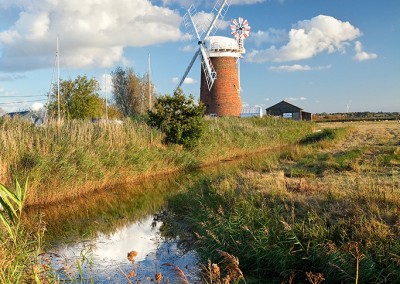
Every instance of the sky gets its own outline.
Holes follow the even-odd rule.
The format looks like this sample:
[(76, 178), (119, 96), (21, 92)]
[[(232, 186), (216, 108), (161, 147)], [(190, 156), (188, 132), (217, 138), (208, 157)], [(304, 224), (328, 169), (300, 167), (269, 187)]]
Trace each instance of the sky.
[[(223, 20), (219, 21), (216, 35), (232, 37), (230, 27), (232, 20), (241, 17), (248, 20), (251, 30), (249, 38), (245, 40), (246, 51), (240, 63), (241, 93), (243, 106), (260, 106), (264, 109), (284, 100), (313, 113), (323, 113), (368, 111), (400, 112), (400, 0), (232, 0)], [(157, 95), (172, 94), (195, 52), (198, 43), (189, 34), (183, 23), (183, 17), (191, 3), (196, 9), (195, 24), (200, 27), (209, 18), (216, 1), (206, 0), (189, 1), (181, 0), (0, 0), (0, 108), (4, 111), (15, 111), (36, 108), (47, 101), (47, 97), (51, 84), (56, 79), (55, 59), (57, 36), (59, 40), (60, 78), (67, 80), (82, 75), (97, 78), (102, 88), (99, 93), (104, 98), (107, 83), (108, 97), (111, 98), (110, 73), (118, 66), (132, 68), (140, 77), (148, 72), (148, 57), (152, 58), (150, 72)], [(182, 87), (183, 91), (198, 99), (200, 91), (200, 63), (197, 59)]]

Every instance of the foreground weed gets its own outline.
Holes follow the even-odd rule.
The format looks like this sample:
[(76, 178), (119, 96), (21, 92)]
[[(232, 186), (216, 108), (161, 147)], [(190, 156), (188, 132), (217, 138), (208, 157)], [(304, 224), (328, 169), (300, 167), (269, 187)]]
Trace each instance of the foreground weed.
[(325, 279), (323, 274), (321, 273), (306, 272), (307, 279), (310, 283), (314, 284), (318, 284), (322, 283)]
[(26, 181), (22, 187), (17, 180), (15, 180), (13, 189), (9, 189), (4, 185), (0, 183), (0, 217), (1, 221), (0, 232), (0, 283), (11, 283), (15, 284), (22, 283), (45, 283), (48, 279), (48, 266), (39, 261), (39, 256), (41, 252), (41, 248), (42, 238), (44, 234), (44, 226), (40, 219), (37, 223), (34, 232), (28, 232), (25, 228), (22, 216), (28, 187), (28, 181)]
[[(146, 283), (140, 279), (137, 270), (136, 258), (139, 252), (135, 251), (130, 251), (127, 255), (127, 257), (128, 261), (132, 263), (132, 268), (130, 272), (126, 274), (120, 269), (123, 274), (127, 280), (129, 284), (138, 283)], [(176, 273), (180, 282), (181, 283), (185, 284), (189, 284), (184, 273), (176, 266), (172, 264), (168, 263), (163, 265), (173, 267), (174, 272)], [(154, 277), (154, 280), (149, 277), (144, 278), (150, 282), (150, 283), (154, 283), (161, 284), (163, 280), (163, 276), (161, 272), (157, 272)], [(168, 283), (168, 281), (164, 281), (164, 283)]]
[(28, 180), (26, 180), (25, 184), (22, 188), (17, 180), (15, 180), (14, 187), (14, 191), (10, 190), (2, 184), (0, 184), (0, 218), (10, 237), (13, 242), (13, 245), (17, 246), (17, 235), (20, 227), (21, 221), (21, 217), (24, 204), (26, 196), (28, 184)]
[[(218, 254), (223, 258), (219, 265), (211, 262), (209, 259), (206, 266), (201, 264), (203, 280), (208, 284), (228, 284), (232, 283), (236, 284), (241, 282), (246, 283), (244, 276), (239, 266), (239, 259), (236, 257), (226, 252), (217, 249)], [(221, 274), (221, 268), (223, 269)]]
[(354, 242), (349, 242), (347, 245), (347, 249), (349, 253), (353, 256), (356, 261), (356, 267), (355, 280), (355, 284), (358, 284), (359, 278), (359, 272), (360, 262), (365, 258), (365, 254), (361, 253), (360, 248), (361, 250), (361, 242), (356, 242), (352, 241)]
[(137, 270), (137, 266), (135, 261), (135, 257), (136, 257), (138, 253), (136, 251), (132, 251), (127, 254), (127, 258), (132, 264), (132, 270), (126, 276), (127, 280), (131, 283), (132, 283), (130, 279), (132, 279), (132, 278), (136, 280), (137, 283), (138, 281)]
[[(171, 267), (173, 271), (176, 275), (180, 284), (189, 284), (189, 282), (186, 277), (185, 273), (177, 266), (173, 264), (169, 263), (162, 264), (165, 266)], [(157, 282), (158, 284), (161, 283), (162, 277), (160, 272), (156, 274), (156, 279), (157, 281), (157, 275), (158, 277), (160, 281), (161, 282)]]

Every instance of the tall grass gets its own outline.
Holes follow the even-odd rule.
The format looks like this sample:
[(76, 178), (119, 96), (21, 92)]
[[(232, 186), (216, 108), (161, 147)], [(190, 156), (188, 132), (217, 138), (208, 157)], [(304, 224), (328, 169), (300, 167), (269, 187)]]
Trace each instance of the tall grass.
[(186, 150), (179, 146), (162, 144), (162, 134), (151, 128), (141, 121), (126, 120), (123, 124), (95, 124), (83, 121), (66, 121), (61, 124), (52, 121), (44, 127), (37, 127), (27, 122), (5, 118), (0, 123), (0, 182), (9, 185), (14, 177), (19, 178), (29, 176), (31, 186), (26, 201), (27, 205), (49, 203), (76, 197), (91, 191), (114, 184), (132, 181), (148, 176), (193, 168), (242, 155), (251, 151), (275, 147), (298, 141), (312, 130), (313, 124), (271, 118), (255, 119), (243, 119), (227, 118), (207, 121), (207, 130), (198, 147), (192, 150)]
[[(254, 275), (266, 283), (287, 281), (302, 282), (306, 279), (315, 283), (323, 278), (328, 283), (400, 283), (400, 241), (399, 237), (400, 211), (400, 180), (395, 168), (385, 168), (385, 151), (379, 153), (374, 157), (369, 156), (369, 149), (336, 153), (330, 153), (327, 149), (343, 137), (343, 133), (333, 130), (319, 139), (310, 139), (302, 146), (294, 147), (272, 156), (270, 161), (261, 161), (234, 173), (222, 175), (215, 179), (205, 179), (195, 185), (188, 191), (170, 199), (170, 206), (179, 222), (185, 226), (183, 232), (193, 232), (198, 250), (204, 259), (218, 257), (214, 252), (218, 249), (226, 251), (238, 257), (245, 276)], [(391, 156), (393, 165), (400, 161), (399, 157), (395, 158)], [(316, 175), (315, 172), (317, 166), (321, 167)], [(293, 175), (294, 168), (298, 174)]]
[(12, 189), (0, 184), (0, 275), (0, 283), (41, 283), (45, 276), (47, 280), (47, 275), (43, 276), (44, 266), (40, 264), (39, 257), (41, 250), (42, 238), (44, 233), (43, 226), (39, 219), (32, 230), (27, 230), (23, 218), (23, 211), (27, 190), (27, 182), (22, 186), (16, 180)]
[[(267, 117), (263, 118), (248, 118), (244, 119), (231, 117), (231, 118), (213, 119), (207, 120), (207, 130), (195, 152), (197, 157), (214, 157), (214, 160), (234, 157), (243, 155), (253, 150), (260, 151), (267, 148), (277, 148), (289, 144), (296, 143), (310, 133), (311, 133), (315, 125), (311, 123)], [(210, 161), (213, 162), (212, 158)]]

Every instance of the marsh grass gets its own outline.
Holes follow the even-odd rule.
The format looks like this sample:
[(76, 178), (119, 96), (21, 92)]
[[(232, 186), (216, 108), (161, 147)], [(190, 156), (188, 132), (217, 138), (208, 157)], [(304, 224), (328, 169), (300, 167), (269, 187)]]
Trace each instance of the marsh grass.
[[(217, 252), (222, 259), (219, 264), (213, 263), (208, 259), (207, 265), (200, 264), (202, 277), (202, 283), (213, 284), (233, 284), (246, 283), (244, 276), (239, 266), (239, 259), (236, 257), (226, 252), (218, 250)], [(130, 251), (127, 255), (127, 259), (132, 264), (130, 272), (126, 273), (120, 269), (121, 272), (124, 276), (128, 283), (149, 283), (166, 284), (170, 283), (169, 277), (165, 277), (161, 272), (156, 272), (153, 278), (138, 274), (138, 265), (135, 258), (139, 253), (135, 251)], [(170, 268), (175, 276), (172, 283), (190, 284), (184, 272), (177, 265), (170, 263), (163, 263), (162, 267)]]
[(16, 179), (13, 188), (8, 188), (4, 185), (0, 184), (0, 255), (0, 282), (5, 284), (12, 283), (44, 283), (48, 279), (47, 274), (42, 272), (47, 269), (46, 265), (42, 264), (39, 259), (42, 247), (42, 241), (44, 233), (44, 225), (38, 217), (35, 226), (29, 230), (26, 228), (23, 217), (26, 195), (28, 187), (28, 183), (21, 185)]
[(325, 138), (287, 149), (272, 156), (271, 161), (261, 161), (234, 173), (221, 175), (217, 178), (203, 180), (186, 192), (172, 198), (169, 205), (176, 217), (185, 225), (184, 231), (193, 231), (197, 249), (204, 259), (217, 257), (216, 249), (226, 251), (238, 257), (245, 276), (254, 275), (267, 282), (279, 281), (302, 282), (306, 279), (312, 283), (320, 283), (324, 277), (326, 283), (400, 283), (400, 245), (399, 232), (400, 195), (398, 158), (391, 155), (390, 166), (384, 160), (385, 155), (396, 152), (394, 147), (389, 150), (383, 145), (392, 143), (391, 139), (382, 141), (381, 145), (359, 145), (354, 148), (342, 147), (355, 130), (347, 128), (336, 133), (333, 129)]
[(30, 189), (26, 201), (27, 205), (53, 203), (78, 197), (92, 191), (118, 183), (130, 182), (147, 177), (168, 173), (193, 169), (209, 164), (246, 154), (297, 142), (313, 129), (313, 124), (272, 118), (246, 119), (224, 118), (206, 121), (206, 132), (197, 148), (187, 151), (180, 146), (162, 144), (163, 134), (149, 127), (145, 122), (137, 120), (125, 120), (122, 125), (113, 123), (95, 124), (84, 121), (65, 121), (60, 124), (54, 121), (43, 127), (37, 127), (21, 120), (4, 118), (0, 122), (0, 181), (8, 185), (14, 177), (19, 178), (30, 176)]

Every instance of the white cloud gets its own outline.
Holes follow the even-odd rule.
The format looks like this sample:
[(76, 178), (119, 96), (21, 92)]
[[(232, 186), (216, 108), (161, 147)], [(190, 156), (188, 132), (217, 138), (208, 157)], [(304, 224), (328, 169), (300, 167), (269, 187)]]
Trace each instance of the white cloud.
[(303, 101), (308, 99), (306, 98), (302, 96), (303, 97), (293, 97), (285, 98), (285, 100), (290, 101)]
[(30, 108), (30, 110), (34, 111), (38, 111), (44, 108), (44, 105), (45, 104), (36, 102), (32, 104)]
[(105, 95), (107, 91), (108, 99), (111, 99), (111, 93), (112, 93), (114, 89), (112, 81), (112, 74), (107, 73), (103, 73), (101, 76), (100, 85), (101, 92)]
[(250, 62), (258, 62), (260, 63), (269, 61), (282, 62), (306, 59), (310, 58), (320, 53), (325, 52), (331, 53), (337, 51), (344, 52), (349, 42), (362, 35), (359, 29), (353, 26), (348, 22), (343, 22), (330, 16), (320, 15), (311, 19), (298, 22), (289, 32), (289, 42), (285, 45), (279, 48), (274, 46), (265, 50), (253, 50), (246, 56), (246, 60)]
[(178, 49), (181, 51), (186, 52), (193, 52), (197, 50), (198, 48), (198, 46), (192, 45), (187, 45)]
[[(212, 13), (208, 13), (203, 11), (200, 11), (195, 15), (193, 20), (200, 35), (200, 37), (203, 37), (205, 32), (208, 30), (210, 24), (213, 20), (214, 19), (214, 15)], [(221, 20), (217, 20), (215, 27), (218, 29), (216, 30), (222, 30), (226, 28), (230, 25), (230, 22), (228, 21)]]
[(15, 96), (18, 94), (14, 91), (10, 91), (12, 92), (6, 90), (2, 87), (0, 87), (0, 95), (2, 98), (6, 97)]
[(303, 71), (320, 70), (329, 69), (332, 67), (331, 65), (323, 66), (312, 67), (308, 65), (303, 65), (295, 64), (293, 65), (289, 65), (273, 66), (269, 67), (269, 70), (276, 71), (292, 72), (299, 71)]
[[(183, 83), (184, 84), (193, 84), (197, 83), (197, 80), (194, 79), (190, 77), (186, 77)], [(173, 77), (175, 78), (172, 78), (172, 82), (175, 84), (178, 84), (180, 82), (181, 78), (177, 77)]]
[(2, 74), (4, 75), (0, 75), (0, 81), (9, 81), (9, 82), (21, 79), (25, 79), (27, 77), (24, 75), (16, 75), (6, 74)]
[(260, 3), (267, 1), (265, 0), (232, 0), (232, 5), (244, 5)]
[(250, 41), (254, 42), (257, 47), (261, 46), (264, 43), (276, 43), (283, 42), (288, 40), (288, 35), (286, 31), (272, 28), (271, 28), (266, 31), (262, 31), (260, 30), (251, 34), (251, 38), (250, 36), (249, 39)]
[(60, 55), (61, 65), (65, 67), (108, 67), (120, 62), (124, 62), (124, 48), (131, 46), (144, 46), (161, 43), (181, 40), (184, 36), (179, 29), (181, 18), (177, 11), (153, 5), (148, 0), (120, 0), (117, 5), (111, 0), (86, 1), (84, 6), (81, 0), (37, 0), (33, 1), (21, 0), (2, 0), (3, 5), (20, 9), (18, 18), (12, 26), (0, 33), (0, 70), (12, 71), (33, 69), (51, 66), (53, 62), (57, 35), (60, 39)]
[[(183, 0), (162, 0), (162, 3), (167, 6), (173, 4), (178, 4), (181, 6), (186, 7), (190, 6), (192, 2), (191, 1)], [(246, 5), (260, 3), (267, 1), (265, 0), (232, 0), (231, 5)], [(215, 1), (213, 0), (200, 0), (196, 1), (197, 6), (198, 5), (204, 5), (209, 7), (213, 7), (215, 5)], [(283, 0), (279, 0), (280, 3)]]
[(4, 111), (9, 112), (19, 111), (23, 110), (27, 110), (31, 104), (27, 100), (29, 99), (25, 98), (18, 98), (16, 92), (12, 91), (11, 92), (7, 91), (2, 88), (0, 88), (0, 106)]
[(356, 41), (355, 44), (355, 51), (356, 53), (354, 57), (353, 58), (358, 61), (362, 61), (369, 60), (377, 58), (377, 54), (373, 53), (368, 53), (364, 51), (363, 50), (362, 44), (360, 41)]

